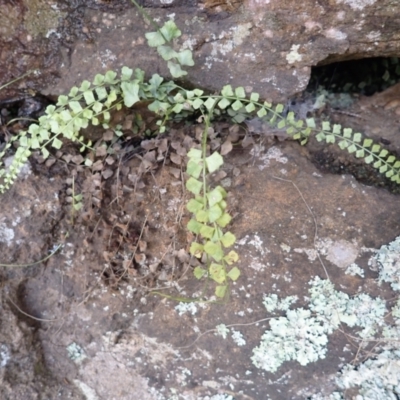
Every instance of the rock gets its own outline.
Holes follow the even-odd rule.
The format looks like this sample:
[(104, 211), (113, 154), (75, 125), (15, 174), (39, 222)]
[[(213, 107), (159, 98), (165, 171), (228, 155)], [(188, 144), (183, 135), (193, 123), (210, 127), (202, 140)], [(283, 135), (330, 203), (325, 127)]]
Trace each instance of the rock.
[[(196, 64), (189, 72), (188, 83), (214, 91), (229, 83), (235, 86), (244, 86), (248, 92), (255, 90), (268, 100), (281, 101), (305, 89), (309, 79), (311, 66), (352, 59), (382, 56), (386, 57), (399, 55), (397, 19), (400, 14), (400, 4), (391, 0), (331, 0), (324, 2), (285, 0), (192, 1), (186, 2), (175, 0), (150, 0), (143, 2), (147, 12), (160, 23), (170, 18), (174, 19), (183, 34), (176, 47), (192, 49)], [(2, 84), (31, 68), (39, 68), (42, 76), (35, 77), (32, 86), (38, 90), (46, 86), (45, 94), (54, 95), (68, 92), (71, 86), (109, 69), (119, 69), (123, 65), (143, 68), (149, 75), (156, 72), (164, 76), (169, 76), (163, 60), (146, 44), (144, 33), (153, 30), (129, 1), (106, 5), (99, 1), (77, 2), (75, 8), (60, 1), (54, 4), (21, 1), (13, 8), (7, 3), (0, 12), (0, 20), (7, 19), (0, 31), (1, 52), (0, 67), (5, 72)], [(59, 76), (58, 83), (54, 85), (55, 75)], [(21, 13), (14, 12), (19, 6)], [(39, 19), (47, 13), (48, 17)]]

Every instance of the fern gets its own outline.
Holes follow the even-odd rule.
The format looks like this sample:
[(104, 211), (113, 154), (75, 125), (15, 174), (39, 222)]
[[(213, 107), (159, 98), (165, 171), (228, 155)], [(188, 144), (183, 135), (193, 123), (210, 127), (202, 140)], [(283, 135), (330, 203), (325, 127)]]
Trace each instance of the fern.
[[(338, 144), (340, 148), (360, 158), (396, 183), (400, 183), (400, 160), (370, 139), (363, 139), (361, 133), (355, 133), (349, 128), (342, 128), (339, 124), (332, 125), (326, 121), (318, 129), (314, 119), (298, 120), (293, 112), (284, 115), (284, 105), (260, 101), (260, 95), (254, 92), (247, 96), (243, 87), (233, 88), (229, 85), (224, 86), (219, 94), (205, 94), (202, 89), (187, 90), (170, 81), (166, 81), (155, 73), (148, 82), (144, 81), (144, 71), (138, 69), (134, 70), (124, 66), (119, 77), (115, 71), (108, 71), (105, 75), (97, 74), (92, 83), (86, 80), (78, 87), (73, 87), (68, 95), (60, 96), (56, 105), (48, 106), (44, 115), (35, 123), (30, 125), (27, 131), (21, 131), (8, 142), (0, 155), (0, 164), (6, 152), (15, 141), (19, 144), (10, 167), (0, 169), (0, 176), (3, 180), (0, 189), (1, 194), (13, 184), (21, 168), (33, 151), (40, 151), (45, 159), (50, 155), (50, 148), (61, 149), (63, 138), (79, 143), (82, 152), (93, 145), (80, 134), (81, 129), (89, 126), (102, 124), (107, 129), (111, 118), (110, 111), (124, 106), (129, 107), (144, 100), (150, 103), (148, 108), (162, 118), (157, 122), (160, 132), (164, 132), (167, 120), (183, 118), (192, 113), (201, 113), (210, 120), (222, 114), (230, 116), (234, 122), (241, 123), (247, 118), (255, 115), (271, 125), (283, 130), (295, 140), (299, 140), (302, 145), (306, 144), (312, 132), (315, 132), (317, 140)], [(172, 21), (167, 21), (160, 29), (146, 34), (149, 46), (156, 47), (159, 53), (168, 63), (172, 76), (181, 77), (187, 73), (180, 67), (194, 65), (190, 50), (176, 51), (168, 44), (180, 36), (181, 32)], [(90, 165), (90, 160), (86, 160), (86, 165)]]

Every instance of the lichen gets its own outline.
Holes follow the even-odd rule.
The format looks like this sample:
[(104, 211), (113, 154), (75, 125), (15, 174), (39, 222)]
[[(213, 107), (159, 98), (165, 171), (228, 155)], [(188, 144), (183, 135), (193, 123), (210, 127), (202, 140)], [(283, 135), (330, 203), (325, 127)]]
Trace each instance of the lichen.
[(27, 11), (24, 16), (24, 26), (28, 33), (34, 37), (42, 36), (46, 37), (49, 31), (55, 32), (58, 27), (60, 22), (66, 13), (62, 12), (57, 9), (57, 5), (41, 1), (42, 0), (24, 0), (25, 8), (30, 11)]
[(379, 271), (379, 282), (388, 282), (394, 290), (400, 290), (400, 235), (392, 242), (387, 245), (382, 246), (378, 251), (369, 261), (369, 266), (375, 268), (377, 267)]

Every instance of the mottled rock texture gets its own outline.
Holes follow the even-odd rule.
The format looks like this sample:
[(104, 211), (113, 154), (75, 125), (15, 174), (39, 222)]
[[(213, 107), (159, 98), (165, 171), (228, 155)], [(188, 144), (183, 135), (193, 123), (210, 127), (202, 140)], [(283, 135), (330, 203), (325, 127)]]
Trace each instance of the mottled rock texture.
[[(226, 0), (185, 1), (174, 0), (149, 0), (141, 2), (151, 16), (161, 23), (169, 18), (175, 19), (183, 34), (175, 45), (193, 50), (196, 66), (190, 70), (187, 80), (191, 84), (218, 91), (224, 83), (246, 87), (248, 91), (257, 90), (266, 100), (281, 101), (304, 89), (308, 83), (311, 66), (337, 61), (376, 56), (398, 56), (400, 52), (400, 3), (396, 0)], [(71, 86), (108, 69), (118, 69), (123, 65), (144, 68), (149, 75), (156, 72), (168, 76), (164, 61), (145, 44), (144, 33), (152, 29), (129, 1), (113, 2), (94, 0), (82, 4), (78, 1), (51, 1), (41, 2), (18, 0), (13, 7), (9, 2), (2, 0), (6, 5), (0, 9), (0, 18), (9, 21), (0, 28), (0, 70), (4, 71), (0, 79), (3, 83), (31, 68), (38, 68), (43, 74), (37, 78), (36, 89), (42, 90), (45, 83), (47, 94), (54, 95), (67, 92)], [(19, 7), (20, 13), (13, 13)]]

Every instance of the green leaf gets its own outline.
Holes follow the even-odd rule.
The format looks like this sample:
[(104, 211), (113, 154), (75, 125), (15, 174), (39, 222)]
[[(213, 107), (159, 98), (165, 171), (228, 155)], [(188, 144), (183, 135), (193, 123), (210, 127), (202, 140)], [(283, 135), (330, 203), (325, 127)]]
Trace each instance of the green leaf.
[(161, 45), (162, 46), (158, 46), (157, 49), (158, 53), (160, 54), (163, 59), (167, 61), (172, 59), (173, 58), (177, 57), (177, 53), (169, 46), (165, 46)]
[(163, 26), (160, 30), (162, 34), (168, 42), (177, 37), (181, 36), (181, 32), (176, 25), (174, 21), (170, 20), (166, 21)]
[(197, 265), (193, 271), (194, 276), (198, 279), (200, 279), (206, 275), (207, 273), (207, 271), (202, 268), (198, 266)]
[(248, 103), (250, 104), (247, 104), (245, 108), (248, 113), (250, 113), (254, 111), (256, 109), (253, 103)]
[(149, 110), (154, 112), (158, 114), (162, 114), (166, 112), (171, 104), (165, 102), (161, 102), (158, 100), (153, 101), (148, 107)]
[(351, 144), (347, 149), (347, 150), (350, 154), (355, 152), (357, 151), (357, 147), (353, 144)]
[(218, 262), (222, 260), (224, 255), (223, 251), (220, 245), (216, 243), (210, 242), (212, 241), (207, 241), (207, 242), (204, 246), (204, 251), (213, 258), (214, 258), (214, 260)]
[(208, 110), (212, 110), (214, 108), (216, 101), (214, 98), (210, 97), (208, 97), (208, 98), (205, 102), (204, 104)]
[(28, 147), (28, 138), (26, 136), (22, 136), (19, 140), (19, 145), (22, 147)]
[(194, 94), (197, 96), (203, 96), (201, 95), (205, 92), (202, 90), (197, 88), (193, 90)]
[(234, 251), (232, 249), (224, 258), (224, 260), (228, 263), (226, 264), (231, 265), (235, 263), (239, 260), (239, 258), (238, 254)]
[(198, 194), (199, 194), (202, 188), (202, 183), (196, 179), (192, 177), (190, 177), (186, 183), (186, 188), (192, 193), (197, 195)]
[(326, 136), (322, 131), (320, 132), (316, 135), (316, 138), (319, 143), (320, 142), (324, 140), (325, 140)]
[(203, 225), (196, 221), (197, 220), (191, 219), (186, 226), (188, 226), (187, 227), (189, 231), (195, 233), (197, 236), (200, 232), (200, 230)]
[(221, 241), (224, 247), (226, 248), (230, 247), (235, 243), (236, 239), (235, 235), (230, 232), (226, 232), (221, 239)]
[(327, 134), (325, 138), (327, 144), (328, 143), (335, 143), (335, 136), (330, 134)]
[(257, 113), (257, 116), (260, 118), (265, 117), (263, 116), (267, 115), (267, 110), (266, 112), (265, 108), (261, 108)]
[(385, 164), (383, 165), (379, 168), (379, 172), (382, 173), (386, 172), (388, 170), (388, 166)]
[(230, 222), (232, 218), (228, 213), (224, 213), (220, 218), (216, 220), (216, 222), (219, 226), (223, 228), (227, 226)]
[(117, 82), (116, 78), (117, 74), (115, 71), (107, 71), (105, 75), (105, 83), (111, 84), (115, 84)]
[(332, 132), (335, 134), (341, 134), (341, 125), (339, 124), (334, 124), (333, 127)]
[(307, 126), (312, 129), (315, 129), (316, 127), (315, 121), (314, 118), (307, 118), (306, 121)]
[(172, 61), (168, 61), (167, 64), (168, 67), (172, 76), (175, 78), (178, 78), (188, 74), (187, 73), (187, 72), (183, 70), (182, 70), (180, 65)]
[(240, 110), (243, 106), (242, 102), (241, 102), (238, 100), (237, 100), (231, 105), (233, 106), (231, 106), (234, 111), (236, 111)]
[(95, 99), (92, 91), (90, 90), (86, 91), (83, 94), (86, 104), (89, 105), (95, 102)]
[(391, 164), (395, 162), (396, 160), (395, 156), (392, 155), (388, 157), (386, 161), (387, 163)]
[(95, 90), (96, 94), (98, 98), (98, 100), (102, 100), (108, 97), (108, 93), (105, 87), (97, 87)]
[(47, 159), (48, 158), (50, 154), (48, 150), (47, 150), (44, 146), (41, 150), (43, 158), (43, 159)]
[(204, 101), (202, 99), (198, 98), (196, 98), (191, 104), (194, 109), (198, 109), (203, 105)]
[(209, 221), (209, 211), (203, 210), (199, 210), (196, 214), (195, 216), (197, 221), (200, 222), (204, 223), (208, 223)]
[(381, 160), (377, 160), (373, 165), (374, 168), (378, 168), (382, 165), (382, 161)]
[(126, 66), (123, 66), (121, 70), (121, 80), (123, 81), (127, 81), (131, 79), (133, 72), (134, 71), (130, 68)]
[(165, 44), (166, 42), (161, 33), (157, 31), (158, 32), (149, 32), (145, 33), (145, 36), (147, 40), (149, 48), (150, 47), (157, 47)]
[(204, 250), (204, 246), (196, 242), (192, 242), (191, 247), (190, 245), (190, 250), (189, 250), (192, 255), (197, 258), (201, 258), (202, 254)]
[(283, 118), (282, 121), (281, 119), (277, 125), (278, 130), (279, 129), (283, 129), (286, 125), (286, 122)]
[(139, 84), (136, 82), (122, 82), (121, 86), (122, 92), (123, 90), (124, 103), (126, 107), (130, 107), (137, 102), (140, 101), (139, 92)]
[(355, 156), (358, 158), (363, 158), (365, 156), (365, 152), (364, 149), (359, 149), (358, 151), (357, 149)]
[(203, 169), (201, 165), (197, 162), (192, 159), (189, 159), (186, 172), (191, 176), (197, 179), (200, 175), (201, 174)]
[(70, 101), (69, 104), (69, 106), (74, 113), (77, 114), (81, 112), (83, 110), (82, 107), (78, 101)]
[(83, 92), (87, 91), (90, 87), (91, 83), (89, 81), (85, 80), (81, 83), (81, 85), (79, 89), (82, 93)]
[(223, 164), (223, 159), (221, 155), (217, 152), (214, 152), (213, 154), (208, 157), (206, 157), (206, 165), (209, 172), (212, 173), (219, 169)]
[(231, 101), (225, 98), (223, 98), (218, 102), (218, 106), (222, 109), (226, 109), (225, 108), (230, 105)]
[(383, 148), (379, 154), (379, 157), (384, 158), (389, 154), (388, 150), (384, 149)]
[(204, 205), (196, 200), (194, 199), (190, 199), (186, 206), (186, 207), (188, 210), (190, 212), (195, 214), (196, 213), (204, 208)]
[(352, 136), (352, 129), (350, 128), (345, 128), (343, 131), (343, 137), (346, 138), (350, 139)]
[(207, 194), (207, 196), (210, 208), (211, 207), (223, 200), (223, 196), (221, 192), (221, 191), (216, 188)]
[(195, 160), (199, 160), (199, 162), (202, 158), (202, 151), (198, 149), (195, 148), (191, 148), (188, 153), (187, 156), (191, 159)]
[[(82, 114), (82, 116), (86, 119), (91, 119), (93, 116), (93, 111), (89, 109), (85, 109)], [(52, 130), (54, 133), (58, 133), (56, 132), (55, 132)], [(52, 122), (51, 120), (50, 122)]]
[(157, 96), (157, 92), (156, 92), (164, 80), (159, 74), (153, 74), (149, 82), (151, 86), (151, 90), (152, 89), (154, 89), (154, 93), (153, 91), (152, 92), (155, 98)]
[(224, 97), (230, 97), (234, 96), (234, 93), (232, 89), (231, 85), (226, 85), (222, 88), (221, 93)]
[(258, 93), (254, 92), (252, 92), (250, 96), (250, 101), (253, 102), (258, 102), (260, 95)]
[(330, 131), (331, 127), (330, 129), (330, 122), (328, 121), (323, 121), (322, 124), (322, 129), (325, 131)]
[(69, 93), (69, 97), (74, 97), (78, 94), (79, 90), (78, 87), (72, 87)]
[(217, 205), (213, 205), (215, 206), (210, 207), (208, 211), (208, 217), (210, 222), (212, 223), (219, 219), (222, 216), (223, 212), (221, 208)]
[(364, 148), (368, 148), (369, 147), (373, 144), (373, 140), (368, 138), (366, 138), (365, 140), (364, 138), (363, 146)]
[(207, 225), (203, 225), (200, 230), (200, 234), (205, 238), (210, 239), (212, 238), (214, 234), (215, 228), (211, 227)]
[(52, 147), (57, 148), (55, 149), (60, 149), (62, 146), (62, 142), (56, 137), (55, 137), (52, 142)]
[(372, 147), (371, 152), (374, 153), (378, 153), (380, 151), (381, 147), (380, 145), (376, 144), (375, 143)]
[(226, 285), (217, 285), (215, 291), (215, 295), (220, 298), (223, 298), (225, 295), (227, 291), (228, 286)]
[(237, 87), (235, 90), (235, 94), (237, 98), (245, 98), (246, 96), (245, 91), (243, 87)]
[(215, 189), (219, 191), (221, 193), (222, 197), (222, 198), (226, 198), (227, 194), (226, 190), (221, 186), (219, 184)]
[(224, 266), (219, 264), (213, 263), (212, 263), (209, 268), (210, 277), (215, 281), (218, 283), (222, 283), (225, 282), (226, 278), (226, 275)]
[(284, 109), (284, 105), (282, 104), (277, 104), (275, 108), (276, 113), (278, 113), (278, 114), (282, 113)]
[[(61, 94), (58, 98), (57, 106), (63, 106), (67, 105), (69, 100), (68, 101), (68, 96), (62, 95)], [(50, 115), (51, 115), (48, 111), (48, 110), (50, 106), (49, 105), (46, 109), (46, 113)]]
[(372, 154), (369, 154), (364, 160), (365, 163), (368, 164), (372, 163), (374, 160), (374, 158)]
[(31, 139), (30, 148), (33, 149), (38, 149), (40, 146), (39, 142), (37, 138), (38, 137), (34, 137), (32, 138)]
[(105, 78), (104, 75), (98, 74), (94, 77), (93, 84), (97, 86), (103, 84)]
[[(355, 133), (353, 137), (353, 141), (357, 143), (360, 143), (362, 139), (362, 137), (361, 133)], [(347, 127), (344, 131), (348, 129)]]
[(235, 267), (234, 267), (228, 272), (227, 276), (232, 280), (235, 281), (239, 278), (240, 274), (240, 272), (239, 268)]
[(338, 144), (339, 147), (343, 150), (349, 146), (349, 142), (346, 140), (341, 140)]
[(194, 66), (194, 62), (192, 56), (192, 52), (188, 49), (182, 51), (177, 54), (177, 59), (181, 65)]

